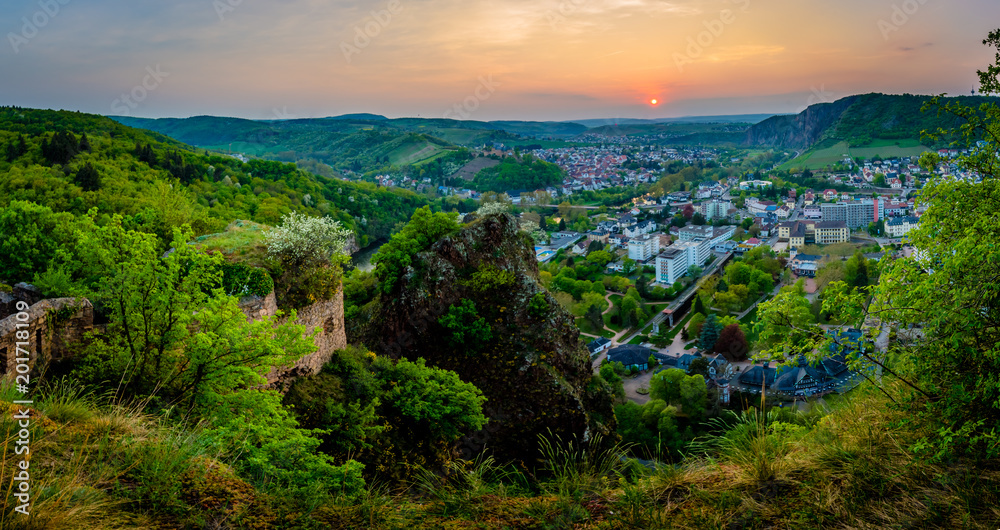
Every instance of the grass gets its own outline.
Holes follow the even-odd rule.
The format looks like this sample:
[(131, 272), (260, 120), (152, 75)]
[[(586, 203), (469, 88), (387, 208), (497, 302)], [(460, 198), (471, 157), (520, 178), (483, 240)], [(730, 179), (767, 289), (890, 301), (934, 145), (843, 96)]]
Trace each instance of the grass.
[(913, 139), (893, 140), (883, 140), (879, 139), (872, 142), (868, 147), (850, 147), (847, 143), (842, 141), (830, 146), (808, 151), (796, 158), (781, 165), (779, 169), (785, 169), (802, 168), (814, 170), (831, 166), (843, 160), (845, 156), (869, 159), (878, 156), (884, 158), (917, 156), (930, 149)]
[(229, 224), (224, 232), (200, 236), (194, 239), (195, 245), (208, 252), (218, 251), (227, 256), (236, 255), (245, 257), (254, 256), (263, 256), (265, 252), (263, 245), (263, 233), (268, 227), (262, 224), (243, 220), (236, 220)]
[[(4, 439), (0, 483), (5, 503), (0, 515), (0, 528), (16, 530), (162, 528), (486, 528), (582, 528), (605, 529), (650, 528), (995, 528), (1000, 516), (1000, 467), (996, 461), (931, 463), (912, 454), (909, 449), (926, 433), (909, 421), (904, 410), (894, 408), (882, 394), (867, 386), (826, 400), (830, 410), (815, 406), (809, 414), (786, 409), (725, 415), (713, 420), (714, 433), (700, 438), (680, 464), (645, 466), (623, 457), (628, 447), (602, 443), (598, 435), (588, 445), (550, 435), (540, 439), (541, 467), (532, 475), (484, 456), (470, 461), (455, 460), (441, 469), (418, 471), (405, 491), (374, 482), (361, 496), (350, 499), (332, 496), (307, 509), (286, 493), (245, 482), (217, 457), (197, 429), (185, 429), (127, 407), (102, 404), (67, 387), (54, 386), (32, 418), (32, 516), (13, 514), (12, 476), (21, 458), (13, 453), (14, 422), (6, 409), (0, 423)], [(11, 395), (0, 385), (0, 396)]]
[(606, 329), (595, 330), (593, 326), (589, 320), (583, 317), (579, 317), (575, 319), (577, 327), (582, 333), (609, 338), (613, 337), (614, 333)]

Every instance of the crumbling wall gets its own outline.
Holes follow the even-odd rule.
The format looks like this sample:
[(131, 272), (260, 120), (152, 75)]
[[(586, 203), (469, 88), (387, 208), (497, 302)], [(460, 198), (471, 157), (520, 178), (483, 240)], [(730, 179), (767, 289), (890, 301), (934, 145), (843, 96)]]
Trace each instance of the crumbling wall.
[[(28, 350), (32, 373), (39, 373), (48, 363), (66, 358), (69, 352), (69, 345), (84, 339), (84, 334), (94, 329), (94, 308), (88, 299), (60, 298), (39, 301), (22, 311), (17, 311), (15, 301), (15, 312), (0, 321), (0, 376), (10, 378), (15, 370), (19, 342), (22, 350)], [(29, 302), (22, 301), (22, 307)], [(25, 349), (24, 341), (28, 343)]]
[[(318, 373), (324, 365), (331, 359), (334, 352), (347, 346), (347, 340), (344, 322), (344, 310), (343, 291), (341, 287), (333, 298), (315, 303), (297, 310), (297, 324), (305, 326), (306, 334), (310, 334), (318, 327), (319, 331), (314, 339), (317, 347), (316, 351), (299, 359), (293, 366), (286, 368), (275, 368), (267, 375), (268, 387), (285, 389), (294, 378)], [(255, 296), (242, 298), (239, 305), (251, 320), (258, 320), (276, 315), (278, 310), (274, 293), (262, 298)], [(287, 314), (276, 320), (276, 324), (286, 323), (289, 318)]]

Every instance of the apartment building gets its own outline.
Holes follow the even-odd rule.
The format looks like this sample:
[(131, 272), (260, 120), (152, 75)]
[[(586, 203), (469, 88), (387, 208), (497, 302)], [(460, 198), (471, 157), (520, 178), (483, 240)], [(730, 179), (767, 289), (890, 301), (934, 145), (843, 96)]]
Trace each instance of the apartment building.
[(885, 201), (878, 199), (865, 199), (859, 200), (842, 202), (831, 204), (821, 203), (822, 221), (844, 221), (848, 228), (852, 230), (865, 227), (885, 217)]
[(639, 262), (645, 262), (659, 254), (661, 246), (660, 247), (661, 240), (659, 234), (646, 234), (629, 240), (628, 245), (628, 254), (629, 258)]

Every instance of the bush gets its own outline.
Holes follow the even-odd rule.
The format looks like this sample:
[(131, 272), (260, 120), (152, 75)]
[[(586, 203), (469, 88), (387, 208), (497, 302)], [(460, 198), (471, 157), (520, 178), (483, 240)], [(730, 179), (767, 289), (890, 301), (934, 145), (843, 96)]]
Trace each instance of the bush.
[(223, 288), (226, 294), (239, 297), (246, 296), (265, 296), (274, 290), (274, 283), (267, 271), (242, 264), (227, 264), (222, 265), (223, 281)]

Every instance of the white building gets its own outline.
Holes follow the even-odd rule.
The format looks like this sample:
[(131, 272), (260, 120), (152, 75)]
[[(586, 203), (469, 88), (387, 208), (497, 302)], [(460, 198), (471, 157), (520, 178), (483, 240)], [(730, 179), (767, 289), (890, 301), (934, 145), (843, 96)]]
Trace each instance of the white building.
[(644, 262), (656, 256), (660, 251), (660, 239), (659, 235), (654, 235), (646, 234), (629, 240), (628, 245), (628, 257), (636, 261)]
[(895, 238), (902, 237), (918, 226), (919, 218), (917, 217), (907, 216), (909, 217), (896, 217), (888, 219), (885, 223), (886, 234), (890, 237)]
[(703, 266), (714, 247), (710, 239), (700, 238), (699, 239), (678, 242), (666, 248), (656, 259), (656, 278), (659, 283), (670, 285), (686, 274), (689, 267), (693, 265)]

